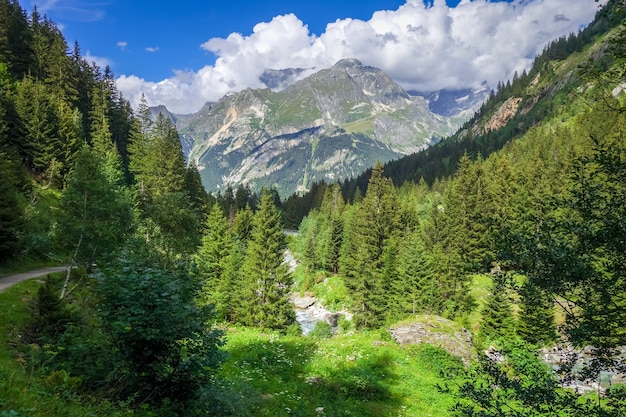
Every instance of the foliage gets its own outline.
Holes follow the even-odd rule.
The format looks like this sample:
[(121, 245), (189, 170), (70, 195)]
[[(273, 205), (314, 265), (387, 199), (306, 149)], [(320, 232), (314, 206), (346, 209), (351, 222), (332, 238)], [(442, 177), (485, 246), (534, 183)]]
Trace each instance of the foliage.
[(2, 197), (0, 200), (0, 264), (13, 257), (20, 247), (19, 235), (21, 230), (24, 226), (23, 219), (24, 202), (18, 190), (15, 172), (15, 166), (9, 159), (6, 154), (0, 151), (0, 176), (3, 180), (0, 183), (0, 194)]
[(505, 279), (504, 275), (494, 275), (493, 280), (493, 285), (490, 293), (487, 298), (486, 303), (482, 312), (482, 321), (480, 327), (480, 331), (481, 335), (495, 339), (502, 338), (510, 338), (514, 331), (515, 325), (513, 314)]
[(332, 335), (332, 328), (328, 322), (324, 321), (318, 321), (312, 331), (308, 333), (308, 337), (321, 338), (330, 338)]
[(241, 247), (235, 239), (234, 231), (230, 228), (219, 206), (215, 204), (211, 209), (206, 224), (206, 232), (202, 239), (202, 243), (194, 259), (198, 268), (198, 274), (203, 286), (201, 297), (202, 303), (210, 304), (214, 306), (218, 318), (227, 321), (236, 321), (236, 306), (239, 280), (241, 280), (240, 271), (243, 261), (243, 252)]
[(520, 290), (521, 300), (517, 332), (520, 337), (531, 344), (538, 346), (548, 346), (557, 340), (557, 335), (555, 322), (554, 305), (554, 301), (550, 294), (530, 282), (526, 281)]
[(271, 193), (264, 191), (261, 196), (259, 208), (253, 219), (253, 227), (251, 237), (248, 243), (242, 268), (242, 290), (237, 313), (238, 321), (245, 324), (273, 329), (287, 329), (295, 320), (295, 315), (289, 297), (293, 280), (284, 259), (284, 253), (286, 246), (280, 215), (276, 207)]
[(210, 383), (213, 369), (222, 361), (222, 355), (217, 348), (222, 344), (221, 333), (211, 327), (211, 309), (194, 303), (199, 290), (190, 275), (182, 270), (169, 271), (153, 267), (146, 267), (131, 261), (121, 261), (119, 265), (112, 265), (98, 273), (99, 316), (102, 320), (102, 325), (111, 338), (119, 356), (110, 377), (117, 395), (124, 399), (131, 399), (138, 404), (145, 402), (159, 404), (166, 398), (183, 404), (196, 396), (201, 388)]
[(584, 415), (622, 416), (619, 388), (614, 396), (599, 401), (592, 397), (582, 398), (572, 390), (563, 388), (554, 373), (534, 352), (532, 347), (518, 341), (504, 344), (499, 350), (481, 357), (478, 365), (467, 371), (458, 373), (458, 369), (447, 373), (447, 378), (457, 379), (460, 375), (466, 380), (462, 383), (448, 382), (441, 387), (442, 392), (453, 393), (457, 396), (457, 401), (452, 410), (457, 416), (492, 416), (504, 417)]
[(88, 271), (94, 264), (113, 259), (128, 235), (131, 224), (131, 208), (129, 195), (119, 188), (107, 176), (103, 169), (103, 159), (85, 146), (77, 156), (75, 165), (68, 180), (68, 186), (60, 201), (57, 232), (58, 241), (62, 249), (68, 253), (68, 277), (60, 295), (65, 296), (72, 266), (78, 265)]

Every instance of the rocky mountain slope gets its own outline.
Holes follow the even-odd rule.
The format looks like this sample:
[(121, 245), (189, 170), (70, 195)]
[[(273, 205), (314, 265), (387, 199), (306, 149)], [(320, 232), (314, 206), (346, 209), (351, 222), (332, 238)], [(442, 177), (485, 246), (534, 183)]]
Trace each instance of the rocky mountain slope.
[(185, 116), (169, 115), (176, 123), (189, 158), (197, 164), (205, 187), (210, 191), (245, 183), (257, 189), (263, 186), (275, 186), (282, 196), (308, 189), (313, 182), (321, 180), (333, 181), (356, 176), (379, 161), (385, 162), (421, 150), (455, 132), (467, 115), (445, 117), (430, 110), (428, 101), (424, 97), (410, 95), (379, 69), (362, 65), (357, 59), (340, 60), (331, 68), (320, 71), (289, 85), (278, 85), (276, 80), (288, 84), (298, 70), (293, 70), (285, 75), (280, 72), (268, 73), (268, 83), (277, 88), (285, 88), (278, 92), (268, 89), (246, 90), (226, 96), (216, 103), (207, 104), (197, 113)]

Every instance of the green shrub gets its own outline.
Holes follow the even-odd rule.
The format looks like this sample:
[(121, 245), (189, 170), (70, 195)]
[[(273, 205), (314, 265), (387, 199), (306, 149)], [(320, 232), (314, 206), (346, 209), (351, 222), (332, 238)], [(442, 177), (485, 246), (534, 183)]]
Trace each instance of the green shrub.
[(100, 297), (99, 312), (104, 329), (110, 336), (116, 348), (119, 359), (112, 374), (113, 384), (121, 398), (133, 397), (136, 401), (158, 404), (167, 398), (182, 404), (192, 399), (201, 387), (210, 384), (213, 369), (222, 361), (223, 354), (219, 350), (222, 340), (222, 333), (209, 326), (212, 310), (196, 305), (195, 300), (199, 288), (195, 288), (192, 278), (183, 270), (168, 271), (155, 267), (143, 267), (131, 261), (124, 261), (98, 274), (99, 284), (97, 290)]
[(323, 339), (332, 337), (332, 328), (330, 324), (325, 321), (318, 321), (314, 327), (308, 335), (309, 337), (313, 337)]

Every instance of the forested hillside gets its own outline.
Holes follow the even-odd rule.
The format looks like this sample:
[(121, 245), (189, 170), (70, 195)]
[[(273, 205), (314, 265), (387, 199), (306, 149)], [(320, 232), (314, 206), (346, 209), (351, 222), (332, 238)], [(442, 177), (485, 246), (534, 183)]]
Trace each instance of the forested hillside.
[[(70, 50), (56, 25), (36, 10), (28, 15), (16, 0), (0, 0), (0, 271), (15, 271), (39, 263), (67, 265), (66, 272), (16, 287), (0, 295), (0, 415), (64, 416), (325, 415), (368, 416), (427, 415), (504, 416), (625, 415), (625, 385), (602, 386), (583, 397), (566, 385), (573, 380), (598, 381), (625, 373), (622, 346), (626, 345), (626, 276), (624, 258), (626, 211), (626, 20), (624, 0), (610, 0), (586, 30), (551, 43), (529, 71), (504, 84), (457, 134), (429, 150), (374, 169), (355, 180), (333, 185), (316, 184), (310, 193), (281, 202), (275, 189), (255, 193), (245, 186), (210, 197), (202, 187), (197, 169), (185, 163), (179, 136), (170, 117), (152, 115), (145, 102), (134, 112), (117, 90), (111, 71), (85, 61), (77, 44)], [(427, 346), (399, 346), (388, 332), (393, 325), (442, 322), (442, 316), (470, 329), (477, 360), (469, 367), (443, 350)], [(323, 321), (305, 338), (300, 332), (291, 298), (295, 293), (315, 297), (341, 315), (334, 327)], [(586, 351), (592, 358), (581, 370), (572, 366), (555, 372), (538, 359), (537, 349), (557, 343)], [(283, 224), (300, 229), (296, 237), (286, 237)], [(285, 263), (287, 248), (296, 259)]]

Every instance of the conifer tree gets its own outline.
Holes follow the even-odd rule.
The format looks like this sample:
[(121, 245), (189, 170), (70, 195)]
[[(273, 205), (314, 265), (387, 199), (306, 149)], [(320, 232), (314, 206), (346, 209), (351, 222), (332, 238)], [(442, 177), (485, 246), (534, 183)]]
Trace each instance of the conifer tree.
[(391, 271), (396, 268), (385, 268), (393, 258), (384, 256), (387, 246), (391, 244), (395, 234), (400, 231), (395, 190), (391, 181), (382, 175), (382, 166), (379, 162), (372, 172), (366, 194), (357, 212), (353, 229), (349, 238), (354, 248), (353, 252), (345, 254), (351, 259), (343, 263), (344, 267), (345, 282), (350, 292), (355, 311), (355, 320), (358, 325), (368, 328), (375, 328), (380, 326), (383, 322), (388, 300), (385, 290), (390, 284), (392, 277), (386, 276), (385, 271)]
[(483, 335), (491, 338), (508, 337), (513, 333), (515, 324), (512, 312), (511, 304), (508, 297), (505, 278), (503, 275), (494, 275), (493, 286), (486, 303), (482, 312), (482, 319), (479, 332)]
[(39, 173), (43, 173), (49, 167), (54, 155), (54, 149), (58, 142), (56, 135), (56, 119), (49, 92), (43, 84), (30, 77), (26, 77), (18, 84), (15, 103), (17, 113), (19, 117), (19, 125), (22, 129), (20, 141), (17, 145), (21, 157), (26, 160), (28, 165)]
[(244, 247), (246, 247), (252, 235), (254, 214), (250, 207), (246, 206), (244, 209), (239, 211), (236, 216), (233, 222), (233, 229), (239, 243)]
[(415, 314), (422, 312), (436, 313), (440, 312), (441, 299), (435, 284), (435, 273), (430, 254), (426, 250), (419, 233), (415, 232), (410, 235), (401, 246), (398, 257), (402, 260), (398, 263), (398, 279), (394, 282), (393, 297), (397, 302), (393, 303), (393, 308), (398, 315)]
[(521, 301), (517, 332), (524, 340), (537, 346), (543, 346), (548, 345), (556, 340), (557, 336), (555, 322), (554, 305), (554, 301), (550, 294), (528, 280), (522, 287), (520, 291)]
[(321, 265), (329, 272), (336, 274), (339, 269), (339, 258), (343, 235), (343, 226), (342, 215), (345, 204), (339, 184), (335, 184), (326, 188), (326, 192), (320, 208), (318, 240), (320, 241), (320, 249), (317, 256)]
[(241, 309), (248, 310), (243, 319), (245, 324), (274, 329), (285, 329), (295, 322), (295, 314), (289, 299), (292, 283), (292, 278), (287, 265), (284, 261), (284, 253), (286, 246), (280, 214), (276, 207), (271, 193), (264, 189), (262, 193), (259, 208), (254, 217), (252, 236), (248, 244), (244, 264), (242, 269), (245, 289), (244, 298), (241, 303)]
[(68, 272), (61, 296), (65, 295), (68, 290), (71, 268), (77, 265), (89, 271), (93, 265), (113, 258), (118, 253), (130, 230), (132, 220), (130, 198), (119, 185), (112, 182), (110, 177), (103, 169), (103, 157), (85, 146), (77, 154), (76, 161), (68, 179), (67, 188), (62, 197), (59, 211), (57, 236), (62, 249), (68, 253)]
[(203, 285), (202, 300), (204, 304), (212, 304), (215, 308), (217, 317), (226, 320), (231, 320), (233, 316), (235, 294), (238, 283), (234, 280), (235, 276), (234, 272), (239, 269), (234, 259), (242, 259), (234, 253), (239, 251), (232, 231), (219, 206), (213, 205), (207, 219), (206, 232), (202, 239), (202, 243), (195, 258)]
[(27, 16), (17, 0), (0, 0), (0, 61), (9, 64), (12, 72), (19, 78), (27, 74), (33, 62), (32, 35)]
[(13, 163), (4, 152), (0, 151), (0, 178), (3, 178), (0, 182), (0, 214), (0, 263), (4, 262), (16, 253), (20, 245), (19, 236), (20, 232), (24, 226), (24, 222), (22, 217), (23, 207), (23, 203), (16, 185), (15, 168)]
[(149, 110), (145, 101), (140, 105), (138, 117), (133, 124), (129, 166), (136, 182), (136, 190), (139, 203), (141, 224), (140, 231), (146, 242), (153, 246), (156, 251), (164, 256), (163, 260), (175, 262), (192, 255), (200, 244), (203, 209), (198, 207), (200, 197), (197, 189), (189, 190), (188, 185), (197, 187), (195, 175), (186, 167), (178, 133), (172, 121), (160, 113), (154, 122), (150, 121)]

